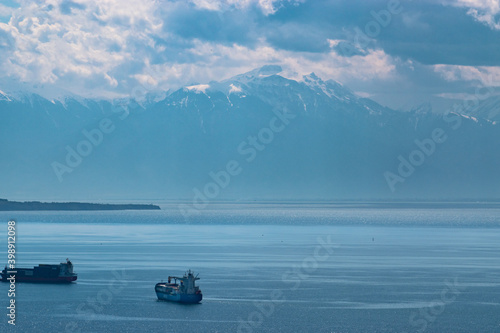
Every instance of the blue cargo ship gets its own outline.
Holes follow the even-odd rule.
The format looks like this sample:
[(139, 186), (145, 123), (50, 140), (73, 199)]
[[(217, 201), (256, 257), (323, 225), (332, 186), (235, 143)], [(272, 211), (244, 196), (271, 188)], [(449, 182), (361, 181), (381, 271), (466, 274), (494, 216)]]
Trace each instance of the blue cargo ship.
[[(155, 291), (159, 300), (163, 300), (184, 303), (190, 303), (195, 304), (201, 302), (202, 298), (202, 293), (198, 286), (195, 285), (195, 281), (201, 279), (194, 275), (194, 273), (190, 270), (185, 273), (183, 277), (169, 276), (167, 283), (161, 282), (156, 284)], [(171, 283), (173, 278), (174, 282)]]

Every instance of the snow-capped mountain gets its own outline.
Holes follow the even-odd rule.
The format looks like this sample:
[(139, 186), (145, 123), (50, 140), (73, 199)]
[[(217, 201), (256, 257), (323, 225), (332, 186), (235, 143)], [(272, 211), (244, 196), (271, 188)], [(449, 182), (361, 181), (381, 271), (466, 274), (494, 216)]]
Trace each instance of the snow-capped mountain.
[(18, 198), (90, 199), (95, 198), (154, 198), (189, 199), (215, 181), (214, 177), (234, 161), (239, 168), (228, 184), (222, 184), (215, 199), (374, 199), (499, 198), (500, 188), (496, 170), (500, 159), (496, 145), (500, 137), (499, 128), (494, 122), (468, 115), (434, 113), (424, 105), (410, 112), (399, 112), (382, 106), (372, 100), (360, 97), (341, 84), (332, 80), (324, 81), (313, 73), (297, 81), (281, 76), (282, 69), (278, 66), (265, 66), (220, 82), (191, 84), (174, 91), (147, 94), (141, 101), (126, 99), (108, 101), (69, 96), (49, 99), (33, 93), (12, 94), (0, 86), (0, 154), (3, 162), (0, 167), (1, 197)]
[(477, 105), (472, 101), (466, 104), (468, 106), (463, 109), (463, 113), (475, 118), (487, 119), (494, 122), (500, 122), (500, 96), (494, 96), (484, 99), (479, 99)]

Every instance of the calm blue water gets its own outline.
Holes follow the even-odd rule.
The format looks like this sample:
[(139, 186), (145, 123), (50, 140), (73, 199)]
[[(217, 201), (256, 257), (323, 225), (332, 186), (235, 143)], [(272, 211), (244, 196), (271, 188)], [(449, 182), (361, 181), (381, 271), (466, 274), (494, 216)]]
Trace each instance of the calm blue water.
[[(229, 205), (213, 207), (186, 221), (173, 206), (166, 205), (162, 212), (18, 212), (0, 213), (0, 233), (6, 234), (8, 218), (17, 219), (17, 261), (19, 267), (64, 261), (69, 256), (79, 276), (77, 283), (68, 285), (17, 284), (17, 317), (15, 329), (7, 324), (7, 283), (0, 284), (1, 331), (40, 332), (500, 332), (500, 215), (498, 209), (390, 209), (287, 205)], [(205, 296), (202, 304), (189, 306), (157, 301), (153, 286), (169, 275), (181, 275), (187, 268), (201, 274), (199, 284)], [(6, 237), (0, 237), (1, 256), (6, 259)]]

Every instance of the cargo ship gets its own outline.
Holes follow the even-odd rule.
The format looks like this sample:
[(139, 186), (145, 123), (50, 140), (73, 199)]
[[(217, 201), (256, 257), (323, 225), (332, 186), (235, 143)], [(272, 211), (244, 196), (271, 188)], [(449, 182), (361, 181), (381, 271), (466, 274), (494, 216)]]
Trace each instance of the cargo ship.
[(77, 280), (77, 274), (73, 272), (73, 263), (67, 258), (65, 263), (60, 263), (59, 265), (41, 264), (32, 268), (21, 268), (7, 269), (6, 266), (1, 273), (1, 281), (8, 282), (8, 278), (13, 275), (15, 275), (15, 282), (20, 282), (54, 283), (70, 283)]
[[(202, 293), (198, 286), (195, 285), (195, 281), (201, 279), (194, 275), (194, 273), (190, 270), (185, 273), (183, 277), (168, 276), (168, 283), (161, 282), (156, 284), (155, 291), (159, 300), (174, 301), (174, 302), (187, 303), (195, 304), (201, 302), (202, 298)], [(175, 283), (171, 283), (173, 278), (174, 282)]]

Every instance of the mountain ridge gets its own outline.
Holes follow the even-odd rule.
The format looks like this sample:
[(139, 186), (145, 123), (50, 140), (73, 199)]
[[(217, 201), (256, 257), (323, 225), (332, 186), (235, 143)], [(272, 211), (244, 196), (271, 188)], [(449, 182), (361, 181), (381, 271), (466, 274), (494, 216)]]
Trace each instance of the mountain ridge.
[[(0, 165), (0, 180), (4, 185), (0, 195), (10, 197), (38, 193), (43, 197), (65, 199), (122, 198), (160, 197), (168, 199), (189, 198), (212, 182), (210, 173), (219, 171), (230, 161), (237, 161), (243, 170), (226, 188), (220, 189), (217, 199), (267, 199), (322, 198), (334, 200), (347, 198), (374, 199), (399, 199), (500, 198), (496, 167), (500, 161), (494, 144), (500, 137), (498, 126), (494, 122), (455, 113), (439, 114), (423, 106), (412, 112), (396, 111), (357, 95), (341, 84), (332, 80), (324, 81), (313, 73), (305, 76), (299, 81), (279, 76), (281, 66), (271, 66), (257, 69), (222, 81), (191, 85), (164, 93), (152, 93), (138, 101), (133, 99), (101, 100), (66, 98), (65, 104), (40, 97), (21, 100), (0, 100), (0, 152), (5, 163)], [(404, 158), (407, 162), (413, 152), (420, 149), (414, 141), (428, 142), (435, 129), (441, 129), (448, 140), (434, 144), (432, 154), (424, 154), (425, 161), (413, 168), (412, 174), (404, 178), (398, 170)], [(286, 124), (279, 118), (285, 114), (294, 115)], [(269, 132), (271, 128), (283, 130)], [(250, 163), (246, 159), (255, 155)]]

